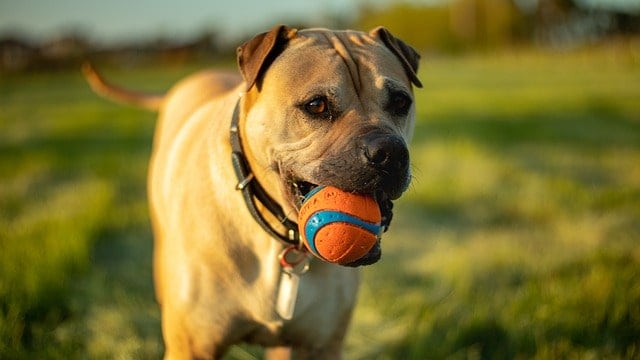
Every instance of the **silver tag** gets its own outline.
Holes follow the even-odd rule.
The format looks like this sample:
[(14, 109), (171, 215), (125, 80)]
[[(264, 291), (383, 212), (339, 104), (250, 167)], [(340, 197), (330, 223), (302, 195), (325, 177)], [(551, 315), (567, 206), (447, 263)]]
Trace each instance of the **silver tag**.
[(293, 316), (295, 308), (300, 279), (299, 275), (291, 271), (286, 271), (290, 269), (282, 269), (276, 305), (276, 310), (280, 317), (286, 320), (290, 320)]
[(299, 251), (294, 246), (290, 246), (282, 251), (279, 256), (279, 260), (281, 267), (281, 274), (276, 301), (276, 311), (281, 318), (285, 320), (291, 320), (295, 310), (300, 280), (300, 276), (308, 271), (309, 267), (309, 258), (306, 252)]

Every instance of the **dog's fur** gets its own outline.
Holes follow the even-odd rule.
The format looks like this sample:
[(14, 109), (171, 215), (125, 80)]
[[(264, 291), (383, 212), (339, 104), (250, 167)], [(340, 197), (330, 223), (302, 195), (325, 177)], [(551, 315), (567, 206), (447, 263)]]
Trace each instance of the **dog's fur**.
[[(419, 57), (414, 50), (382, 28), (377, 28), (368, 33), (320, 29), (300, 30), (277, 26), (242, 45), (237, 52), (241, 75), (211, 71), (200, 72), (178, 83), (166, 95), (156, 96), (127, 91), (109, 84), (90, 67), (85, 67), (85, 75), (95, 91), (107, 97), (160, 111), (149, 174), (149, 194), (155, 239), (154, 268), (156, 292), (162, 310), (162, 326), (167, 358), (220, 358), (233, 343), (248, 342), (270, 347), (291, 347), (296, 357), (336, 359), (340, 357), (343, 340), (355, 301), (358, 285), (358, 270), (316, 260), (311, 261), (309, 272), (301, 276), (300, 290), (293, 319), (284, 320), (273, 310), (281, 271), (277, 258), (285, 245), (267, 234), (250, 215), (240, 193), (235, 190), (237, 180), (231, 162), (229, 128), (234, 108), (239, 100), (239, 127), (244, 149), (255, 178), (291, 219), (296, 222), (300, 204), (298, 183), (331, 185), (349, 191), (373, 195), (389, 213), (391, 200), (398, 198), (410, 182), (409, 160), (407, 147), (415, 124), (412, 85), (422, 86), (416, 75)], [(277, 231), (284, 231), (281, 225), (261, 209)]]

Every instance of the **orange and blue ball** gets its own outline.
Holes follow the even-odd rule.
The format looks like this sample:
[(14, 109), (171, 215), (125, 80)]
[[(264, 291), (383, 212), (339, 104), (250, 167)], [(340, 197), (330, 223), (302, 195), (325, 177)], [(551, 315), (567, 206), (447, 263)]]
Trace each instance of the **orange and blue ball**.
[(381, 224), (381, 211), (376, 201), (372, 196), (350, 193), (331, 186), (319, 186), (307, 194), (299, 212), (298, 221), (301, 237), (307, 249), (316, 256), (326, 261), (343, 265), (353, 263), (367, 254), (376, 244), (382, 231)]

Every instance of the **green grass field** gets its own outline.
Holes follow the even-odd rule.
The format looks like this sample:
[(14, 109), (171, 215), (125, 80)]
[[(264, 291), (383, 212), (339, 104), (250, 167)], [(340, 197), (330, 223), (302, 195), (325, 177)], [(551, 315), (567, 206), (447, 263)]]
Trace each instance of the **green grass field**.
[[(499, 359), (503, 358), (576, 359), (593, 358), (632, 359), (640, 357), (640, 45), (635, 42), (559, 54), (528, 50), (454, 58), (425, 58), (420, 72), (425, 88), (417, 91), (418, 119), (412, 150), (414, 181), (409, 191), (396, 205), (394, 222), (383, 240), (383, 261), (363, 270), (363, 284), (346, 348), (347, 359)], [(7, 76), (0, 77), (0, 359), (157, 359), (163, 351), (151, 277), (152, 236), (147, 215), (145, 180), (155, 114), (111, 104), (92, 95), (77, 72)], [(106, 73), (118, 82), (145, 89), (163, 89), (197, 67), (184, 68), (113, 70)], [(235, 347), (228, 359), (253, 359), (261, 352), (252, 347)]]

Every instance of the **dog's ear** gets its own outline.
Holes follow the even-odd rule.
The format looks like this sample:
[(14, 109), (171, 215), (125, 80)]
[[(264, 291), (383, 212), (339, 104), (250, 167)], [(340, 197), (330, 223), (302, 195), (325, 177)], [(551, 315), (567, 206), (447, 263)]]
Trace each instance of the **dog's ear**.
[(379, 26), (369, 32), (371, 36), (380, 38), (387, 48), (389, 48), (399, 59), (413, 84), (419, 88), (423, 87), (421, 81), (418, 79), (417, 74), (419, 64), (420, 56), (413, 48), (401, 40), (393, 36), (386, 28)]
[(255, 84), (259, 87), (261, 77), (273, 61), (284, 49), (289, 40), (295, 36), (297, 30), (283, 25), (277, 25), (268, 32), (261, 33), (237, 48), (237, 62), (242, 75), (246, 83), (246, 90), (248, 90)]

